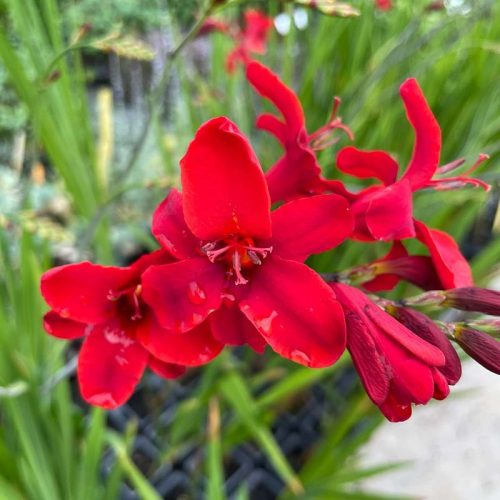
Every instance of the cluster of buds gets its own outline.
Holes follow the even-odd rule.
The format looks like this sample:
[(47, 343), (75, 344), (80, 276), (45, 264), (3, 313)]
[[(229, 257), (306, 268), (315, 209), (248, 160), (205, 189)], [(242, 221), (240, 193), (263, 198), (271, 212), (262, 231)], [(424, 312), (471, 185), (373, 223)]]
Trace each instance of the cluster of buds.
[[(468, 355), (490, 371), (500, 375), (500, 343), (496, 337), (500, 337), (500, 296), (500, 292), (477, 287), (464, 287), (447, 290), (440, 290), (432, 291), (401, 301), (406, 306), (419, 307), (452, 308), (471, 313), (480, 313), (491, 316), (486, 318), (476, 319), (454, 323), (439, 322), (442, 331), (452, 340), (456, 342)], [(394, 306), (389, 305), (389, 310)]]

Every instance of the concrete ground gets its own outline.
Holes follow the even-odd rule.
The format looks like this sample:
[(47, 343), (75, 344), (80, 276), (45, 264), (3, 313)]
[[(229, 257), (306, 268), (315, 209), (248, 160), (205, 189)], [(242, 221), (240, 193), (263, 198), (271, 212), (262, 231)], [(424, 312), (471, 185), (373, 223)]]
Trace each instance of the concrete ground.
[(399, 424), (386, 423), (379, 428), (373, 438), (363, 450), (361, 460), (364, 466), (396, 461), (412, 461), (408, 466), (364, 482), (366, 489), (388, 494), (405, 494), (428, 500), (500, 500), (500, 377), (487, 371), (472, 361), (466, 361), (464, 367), (462, 379), (447, 400), (433, 403), (425, 407), (417, 407), (412, 418), (407, 422)]

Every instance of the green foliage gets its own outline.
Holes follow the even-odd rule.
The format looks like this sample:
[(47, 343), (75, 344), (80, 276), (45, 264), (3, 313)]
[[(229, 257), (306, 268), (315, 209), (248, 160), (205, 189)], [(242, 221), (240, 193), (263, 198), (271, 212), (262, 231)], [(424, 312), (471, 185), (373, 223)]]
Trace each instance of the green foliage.
[(66, 15), (72, 26), (80, 26), (90, 22), (93, 34), (104, 35), (108, 33), (111, 27), (120, 25), (125, 33), (136, 32), (143, 33), (156, 28), (164, 27), (168, 21), (166, 0), (143, 0), (139, 2), (132, 0), (109, 0), (105, 2), (98, 0), (83, 0), (79, 2), (65, 1), (62, 7), (66, 9)]

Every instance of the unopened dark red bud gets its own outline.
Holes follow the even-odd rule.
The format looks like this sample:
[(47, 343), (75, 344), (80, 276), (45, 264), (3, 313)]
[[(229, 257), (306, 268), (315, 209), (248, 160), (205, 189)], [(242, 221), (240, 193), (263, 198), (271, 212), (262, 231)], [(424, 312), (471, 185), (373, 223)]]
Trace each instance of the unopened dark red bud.
[(445, 291), (444, 293), (446, 297), (443, 304), (461, 310), (479, 312), (491, 315), (500, 316), (500, 292), (492, 290), (475, 287), (465, 287), (463, 288), (457, 288)]
[(462, 371), (460, 359), (452, 344), (445, 334), (429, 317), (424, 314), (409, 308), (394, 306), (392, 305), (386, 308), (387, 312), (393, 316), (406, 327), (420, 337), (441, 350), (445, 356), (446, 364), (438, 370), (444, 375), (449, 385), (454, 385), (460, 379)]
[(457, 342), (467, 354), (488, 370), (496, 374), (500, 374), (500, 342), (486, 333), (466, 327), (457, 327), (454, 332), (454, 336)]

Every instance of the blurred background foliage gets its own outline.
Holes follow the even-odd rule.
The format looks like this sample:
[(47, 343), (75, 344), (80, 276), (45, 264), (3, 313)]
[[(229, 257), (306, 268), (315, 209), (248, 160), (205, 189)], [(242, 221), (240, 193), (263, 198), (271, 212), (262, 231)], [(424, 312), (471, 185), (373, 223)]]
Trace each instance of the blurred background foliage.
[[(241, 70), (228, 76), (223, 63), (234, 42), (219, 32), (192, 39), (174, 59), (171, 54), (206, 9), (205, 1), (0, 0), (0, 498), (61, 499), (120, 498), (125, 488), (141, 498), (161, 498), (150, 471), (165, 471), (188, 450), (195, 450), (197, 458), (189, 472), (193, 490), (184, 497), (221, 499), (229, 492), (232, 457), (244, 445), (260, 450), (278, 477), (282, 498), (386, 498), (359, 490), (358, 480), (388, 470), (398, 464), (381, 464), (380, 468), (362, 469), (358, 464), (359, 449), (382, 421), (359, 387), (347, 358), (327, 370), (307, 370), (268, 354), (261, 358), (245, 350), (226, 353), (208, 367), (193, 371), (186, 381), (158, 384), (151, 375), (140, 390), (160, 443), (160, 450), (146, 467), (135, 449), (143, 428), (138, 410), (119, 429), (113, 415), (82, 406), (74, 386), (75, 351), (42, 333), (41, 318), (45, 310), (37, 287), (41, 272), (52, 265), (87, 258), (103, 263), (125, 263), (154, 245), (148, 228), (152, 209), (178, 181), (178, 163), (199, 124), (215, 115), (228, 115), (249, 135), (265, 169), (281, 154), (273, 139), (252, 127), (257, 113), (268, 107), (248, 86)], [(276, 20), (264, 61), (299, 93), (311, 132), (326, 122), (334, 94), (342, 98), (340, 115), (355, 133), (357, 147), (387, 149), (405, 166), (414, 143), (397, 90), (407, 76), (417, 77), (443, 130), (443, 164), (465, 155), (470, 165), (480, 151), (492, 156), (478, 171), (494, 187), (488, 194), (474, 189), (417, 195), (417, 215), (432, 226), (445, 229), (460, 240), (479, 283), (486, 284), (497, 270), (499, 252), (500, 130), (500, 4), (493, 0), (448, 0), (441, 9), (430, 9), (431, 1), (394, 0), (395, 8), (387, 12), (377, 11), (372, 0), (351, 1), (362, 15), (347, 19), (329, 17), (287, 1), (232, 2), (217, 7), (217, 17), (238, 24), (245, 7), (260, 7)], [(322, 394), (315, 441), (293, 458), (278, 439), (280, 421), (307, 406), (317, 390)], [(350, 242), (310, 262), (320, 271), (334, 271), (369, 261), (387, 251), (383, 244), (361, 245)], [(335, 150), (349, 142), (343, 137), (336, 145), (319, 156), (326, 174), (334, 176)], [(232, 498), (256, 498), (251, 483), (242, 479)], [(155, 420), (180, 387), (182, 395), (168, 406), (171, 418)], [(343, 179), (354, 189), (359, 185), (352, 178)], [(401, 286), (394, 294), (410, 293)]]

